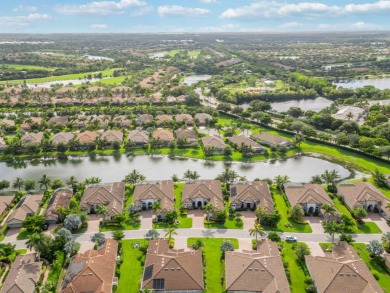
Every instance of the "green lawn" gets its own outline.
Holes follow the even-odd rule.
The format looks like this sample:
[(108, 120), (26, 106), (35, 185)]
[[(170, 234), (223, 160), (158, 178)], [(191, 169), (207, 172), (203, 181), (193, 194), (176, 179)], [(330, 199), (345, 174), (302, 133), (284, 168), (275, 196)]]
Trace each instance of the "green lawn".
[(306, 285), (304, 282), (305, 278), (310, 275), (307, 271), (306, 265), (299, 262), (293, 249), (293, 243), (289, 243), (283, 242), (283, 249), (281, 253), (284, 262), (288, 262), (288, 269), (290, 273), (290, 277), (289, 280), (292, 293), (300, 293), (305, 292)]
[(184, 50), (177, 49), (175, 49), (170, 51), (166, 54), (170, 57), (173, 57), (177, 54), (183, 51)]
[(200, 54), (201, 50), (192, 50), (194, 51), (189, 51), (188, 54), (188, 56), (192, 57), (196, 57)]
[(364, 261), (369, 268), (372, 273), (376, 274), (379, 278), (378, 282), (379, 284), (385, 292), (389, 293), (390, 291), (390, 275), (388, 270), (386, 273), (386, 270), (372, 260), (371, 259), (367, 250), (366, 249), (366, 245), (361, 243), (353, 243), (353, 246), (359, 255)]
[[(121, 259), (124, 259), (120, 269), (121, 278), (120, 276), (116, 293), (138, 292), (140, 287), (143, 269), (142, 263), (145, 261), (145, 257), (141, 251), (137, 248), (132, 248), (132, 244), (139, 243), (143, 246), (145, 240), (141, 239), (136, 240), (122, 240), (122, 254)], [(146, 240), (145, 245), (148, 245)]]
[(293, 232), (306, 233), (311, 233), (312, 230), (309, 224), (301, 224), (296, 222), (292, 220), (288, 217), (288, 211), (289, 207), (283, 197), (282, 193), (274, 187), (272, 187), (271, 190), (274, 200), (275, 208), (279, 213), (281, 215), (281, 219), (277, 226), (277, 228), (264, 226), (265, 230), (274, 231)]
[(243, 229), (243, 222), (237, 222), (234, 218), (230, 218), (229, 215), (226, 219), (225, 223), (218, 223), (214, 222), (208, 223), (206, 219), (205, 220), (204, 225), (206, 228), (221, 229)]
[(17, 236), (17, 240), (24, 240), (28, 239), (28, 235), (29, 236), (35, 233), (33, 232), (31, 232), (24, 229), (21, 229), (18, 235)]
[(10, 68), (18, 70), (42, 70), (53, 71), (56, 69), (52, 67), (51, 67), (38, 66), (34, 65), (12, 64), (10, 63), (0, 63), (0, 68), (4, 66), (7, 68)]
[(205, 281), (205, 288), (204, 292), (214, 293), (219, 292), (224, 292), (225, 289), (224, 282), (221, 282), (224, 277), (224, 265), (221, 259), (221, 254), (220, 247), (222, 243), (226, 240), (231, 241), (235, 249), (239, 248), (238, 247), (238, 239), (232, 239), (209, 238), (188, 238), (187, 243), (189, 246), (195, 243), (197, 239), (199, 239), (203, 242), (204, 246), (202, 248), (205, 265), (204, 275)]

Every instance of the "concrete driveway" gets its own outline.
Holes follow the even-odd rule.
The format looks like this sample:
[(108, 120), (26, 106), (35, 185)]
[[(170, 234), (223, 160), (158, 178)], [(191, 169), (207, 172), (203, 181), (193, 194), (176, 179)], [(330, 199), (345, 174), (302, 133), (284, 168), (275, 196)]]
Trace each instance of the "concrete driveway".
[(255, 212), (253, 211), (242, 211), (241, 214), (242, 214), (243, 228), (244, 230), (248, 230), (252, 228), (253, 228), (254, 224), (256, 220)]
[(318, 242), (306, 242), (310, 250), (310, 254), (313, 256), (316, 256), (325, 257), (325, 253), (324, 252), (320, 246)]
[(4, 242), (12, 242), (17, 240), (17, 237), (21, 229), (22, 228), (12, 228), (10, 229), (9, 229), (4, 239)]
[(252, 248), (252, 239), (248, 238), (240, 238), (238, 239), (239, 245), (239, 250), (242, 251), (247, 250), (245, 251), (250, 251), (254, 250)]
[(188, 217), (192, 218), (193, 220), (192, 224), (192, 228), (204, 228), (204, 219), (206, 216), (203, 210), (189, 210), (188, 213)]
[(141, 211), (141, 217), (140, 215), (141, 224), (140, 229), (147, 229), (149, 230), (153, 228), (153, 219), (154, 215), (152, 211), (150, 210), (144, 210), (146, 211)]
[(325, 233), (324, 232), (324, 230), (322, 226), (322, 221), (320, 217), (314, 216), (306, 216), (308, 217), (303, 217), (303, 220), (309, 222), (310, 226), (312, 229), (312, 233), (317, 234)]
[(390, 232), (390, 227), (387, 223), (385, 219), (377, 213), (369, 213), (367, 217), (363, 220), (365, 221), (369, 221), (373, 222), (381, 229), (383, 233)]
[(89, 215), (89, 218), (88, 225), (86, 233), (95, 233), (99, 232), (99, 224), (101, 219), (101, 215), (91, 214), (93, 215)]

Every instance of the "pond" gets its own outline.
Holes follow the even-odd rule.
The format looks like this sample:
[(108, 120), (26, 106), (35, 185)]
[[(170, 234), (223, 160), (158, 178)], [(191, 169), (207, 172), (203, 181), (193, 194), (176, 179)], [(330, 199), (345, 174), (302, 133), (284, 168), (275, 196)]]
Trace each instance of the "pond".
[(390, 78), (385, 78), (381, 79), (370, 79), (354, 80), (342, 82), (337, 82), (332, 83), (338, 87), (342, 87), (346, 88), (351, 89), (361, 88), (368, 85), (371, 85), (381, 90), (388, 89), (390, 89)]
[(63, 161), (59, 161), (54, 159), (48, 160), (42, 160), (24, 161), (16, 163), (0, 163), (0, 179), (14, 180), (17, 177), (37, 180), (44, 174), (48, 175), (52, 178), (60, 178), (64, 180), (69, 179), (70, 176), (75, 176), (80, 180), (90, 177), (100, 177), (105, 182), (120, 181), (129, 173), (134, 169), (145, 175), (148, 180), (156, 180), (171, 179), (173, 173), (181, 177), (187, 169), (199, 172), (201, 179), (214, 179), (217, 175), (221, 174), (226, 167), (229, 167), (237, 172), (241, 176), (246, 176), (248, 180), (253, 180), (256, 178), (273, 178), (278, 175), (286, 175), (290, 177), (291, 181), (300, 182), (309, 182), (312, 176), (321, 174), (326, 170), (336, 170), (342, 178), (348, 177), (351, 173), (342, 166), (322, 159), (306, 156), (290, 158), (285, 160), (276, 160), (264, 162), (243, 163), (239, 162), (228, 163), (219, 161), (209, 161), (190, 159), (174, 159), (164, 156), (130, 156), (123, 155), (119, 156), (109, 156), (92, 158), (88, 157), (78, 157)]
[(193, 75), (185, 77), (183, 83), (189, 86), (198, 82), (201, 81), (207, 80), (211, 78), (213, 76), (209, 75)]
[[(323, 97), (319, 97), (315, 99), (313, 99), (293, 100), (289, 101), (277, 102), (271, 102), (272, 109), (278, 112), (285, 112), (291, 107), (298, 107), (305, 111), (310, 110), (317, 112), (318, 112), (325, 108), (330, 106), (330, 105), (334, 102), (330, 100)], [(241, 105), (244, 109), (248, 108), (250, 103), (246, 103)]]

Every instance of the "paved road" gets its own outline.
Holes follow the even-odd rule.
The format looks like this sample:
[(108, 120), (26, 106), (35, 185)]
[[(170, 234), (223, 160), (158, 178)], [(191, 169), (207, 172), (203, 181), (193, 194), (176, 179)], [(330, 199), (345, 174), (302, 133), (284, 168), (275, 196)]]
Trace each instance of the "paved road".
[[(219, 238), (237, 238), (248, 239), (253, 237), (249, 235), (249, 232), (244, 230), (220, 229), (190, 228), (192, 229), (177, 229), (177, 235), (175, 238), (204, 237)], [(296, 236), (300, 242), (331, 242), (331, 237), (328, 235), (323, 233), (319, 234), (313, 233), (278, 233), (283, 239), (285, 235)], [(356, 234), (352, 236), (356, 242), (363, 243), (367, 243), (372, 240), (380, 240), (382, 235), (383, 234)], [(143, 239), (148, 230), (146, 229), (141, 229), (139, 230), (130, 230), (124, 231), (125, 239)], [(85, 233), (83, 234), (78, 234), (74, 235), (74, 239), (78, 242), (89, 242), (93, 233)], [(17, 249), (25, 248), (25, 240), (10, 241), (10, 243), (15, 244)], [(165, 236), (165, 230), (159, 229), (160, 236)], [(111, 232), (104, 232), (108, 238), (112, 238)], [(335, 240), (339, 239), (336, 235)]]

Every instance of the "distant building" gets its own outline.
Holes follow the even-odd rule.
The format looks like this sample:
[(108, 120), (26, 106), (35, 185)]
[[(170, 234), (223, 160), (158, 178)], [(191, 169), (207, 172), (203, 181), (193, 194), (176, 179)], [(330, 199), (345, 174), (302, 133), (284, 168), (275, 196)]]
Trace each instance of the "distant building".
[(265, 148), (260, 145), (260, 144), (249, 138), (243, 135), (235, 135), (237, 136), (228, 137), (228, 140), (234, 147), (239, 148), (243, 145), (249, 147), (252, 151), (254, 153), (261, 153), (265, 151)]
[(23, 144), (40, 144), (42, 140), (43, 136), (43, 132), (39, 132), (37, 133), (28, 133), (22, 136), (21, 141)]
[(149, 136), (149, 134), (145, 131), (133, 130), (128, 133), (128, 141), (132, 141), (136, 146), (142, 146), (148, 144)]
[(360, 123), (366, 111), (364, 109), (357, 107), (351, 106), (347, 106), (342, 108), (337, 112), (331, 116), (335, 119), (346, 121), (354, 121)]
[(74, 140), (75, 135), (73, 133), (69, 132), (58, 132), (60, 133), (56, 133), (51, 140), (54, 145), (61, 144), (59, 143), (68, 144), (73, 138)]
[(282, 146), (291, 147), (291, 143), (290, 141), (279, 136), (275, 135), (266, 132), (262, 132), (260, 133), (256, 133), (251, 135), (251, 138), (256, 141), (257, 141), (262, 144), (268, 146)]

